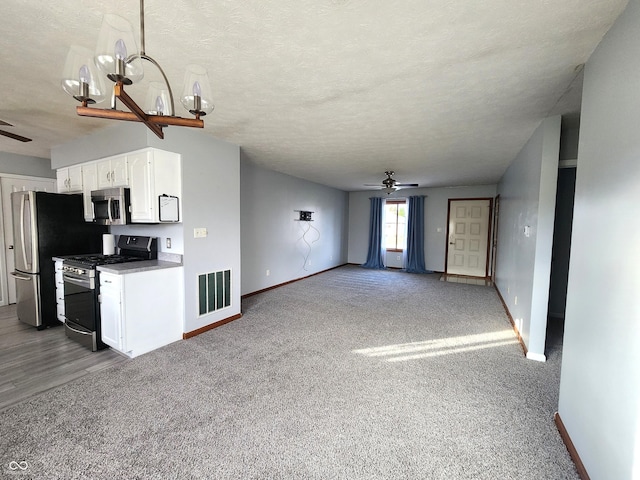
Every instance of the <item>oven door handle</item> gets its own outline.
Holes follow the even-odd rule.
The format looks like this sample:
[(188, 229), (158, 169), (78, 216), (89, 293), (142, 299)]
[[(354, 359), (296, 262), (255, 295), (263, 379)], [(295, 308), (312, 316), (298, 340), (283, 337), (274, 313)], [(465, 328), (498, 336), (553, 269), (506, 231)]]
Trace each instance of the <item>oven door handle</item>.
[(67, 328), (70, 330), (79, 334), (86, 335), (92, 335), (92, 332), (85, 331), (79, 330), (70, 326), (69, 323), (65, 323), (66, 328)]
[(91, 279), (83, 279), (70, 276), (68, 274), (64, 273), (63, 274), (63, 281), (72, 284), (90, 289), (94, 289), (94, 286), (92, 284)]

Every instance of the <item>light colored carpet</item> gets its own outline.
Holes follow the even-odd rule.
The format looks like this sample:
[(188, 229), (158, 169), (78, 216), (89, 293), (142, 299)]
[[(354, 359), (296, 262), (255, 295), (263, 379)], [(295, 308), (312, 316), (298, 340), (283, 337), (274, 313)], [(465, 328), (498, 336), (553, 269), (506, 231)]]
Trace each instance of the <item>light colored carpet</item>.
[(124, 478), (289, 479), (573, 479), (579, 478), (554, 425), (559, 377), (559, 352), (550, 352), (547, 364), (525, 360), (495, 291), (489, 287), (439, 282), (439, 275), (418, 275), (345, 266), (244, 300), (243, 318), (189, 340), (176, 343), (50, 391), (0, 412), (0, 458), (5, 475), (10, 462), (27, 461), (29, 478), (108, 479)]

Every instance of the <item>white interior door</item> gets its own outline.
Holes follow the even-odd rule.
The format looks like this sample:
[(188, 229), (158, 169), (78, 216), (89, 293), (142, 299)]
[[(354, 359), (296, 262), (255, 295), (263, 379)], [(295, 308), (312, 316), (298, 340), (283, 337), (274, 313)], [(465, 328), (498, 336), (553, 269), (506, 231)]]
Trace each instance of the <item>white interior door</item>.
[(468, 200), (463, 199), (459, 200), (450, 200), (449, 209), (447, 264), (446, 273), (479, 277), (485, 277), (487, 273), (487, 267), (489, 231), (489, 222), (491, 207), (491, 199)]
[(0, 305), (5, 305), (16, 302), (16, 293), (15, 280), (8, 274), (15, 269), (14, 258), (14, 244), (12, 222), (11, 199), (11, 193), (17, 191), (26, 191), (30, 190), (56, 192), (56, 179), (51, 179), (35, 177), (17, 176), (3, 176), (0, 180), (0, 201), (2, 209), (2, 215), (0, 221), (0, 226), (2, 229), (2, 234), (0, 237)]

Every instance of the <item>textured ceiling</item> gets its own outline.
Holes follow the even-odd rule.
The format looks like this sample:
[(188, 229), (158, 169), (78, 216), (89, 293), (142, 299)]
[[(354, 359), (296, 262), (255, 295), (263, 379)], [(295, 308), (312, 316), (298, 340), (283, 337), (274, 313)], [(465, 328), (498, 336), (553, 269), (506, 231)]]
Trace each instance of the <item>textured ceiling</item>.
[[(146, 53), (156, 59), (165, 71), (177, 98), (181, 93), (185, 65), (196, 62), (208, 68), (216, 110), (205, 118), (205, 133), (241, 146), (246, 158), (261, 166), (345, 190), (364, 190), (363, 184), (381, 182), (384, 170), (395, 170), (398, 181), (430, 186), (444, 186), (495, 183), (545, 116), (580, 111), (580, 69), (625, 6), (628, 0), (488, 0), (481, 2), (418, 0), (299, 0), (291, 3), (283, 0), (146, 0), (145, 5)], [(60, 89), (60, 78), (69, 46), (74, 43), (94, 50), (103, 13), (116, 13), (128, 19), (138, 32), (139, 4), (138, 0), (3, 0), (0, 42), (0, 118), (15, 125), (4, 129), (35, 139), (25, 144), (0, 136), (0, 151), (49, 158), (50, 148), (109, 125), (110, 121), (75, 116), (75, 101)], [(150, 67), (141, 85), (127, 92), (142, 102), (145, 98), (145, 83), (154, 76)], [(176, 114), (189, 117), (177, 100)]]

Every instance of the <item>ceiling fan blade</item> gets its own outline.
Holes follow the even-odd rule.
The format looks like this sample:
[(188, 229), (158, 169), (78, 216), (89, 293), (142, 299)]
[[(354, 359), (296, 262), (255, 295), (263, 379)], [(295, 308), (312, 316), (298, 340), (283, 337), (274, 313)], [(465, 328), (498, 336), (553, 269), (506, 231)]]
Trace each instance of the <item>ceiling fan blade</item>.
[(364, 186), (377, 187), (383, 187), (385, 186), (379, 183), (375, 184), (363, 184)]
[(1, 120), (0, 121), (0, 125), (5, 126), (13, 126), (13, 125), (5, 121)]
[(28, 142), (32, 141), (32, 139), (25, 137), (12, 133), (2, 130), (0, 130), (0, 135), (6, 136), (6, 137), (23, 142)]
[(410, 187), (418, 187), (419, 185), (420, 184), (410, 183), (395, 183), (395, 186)]

